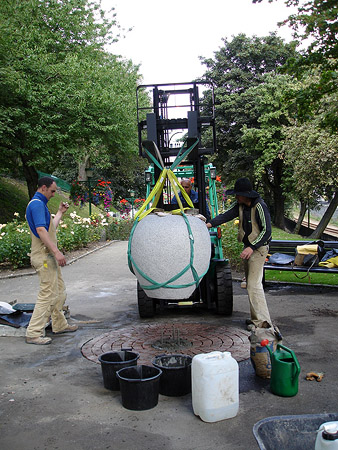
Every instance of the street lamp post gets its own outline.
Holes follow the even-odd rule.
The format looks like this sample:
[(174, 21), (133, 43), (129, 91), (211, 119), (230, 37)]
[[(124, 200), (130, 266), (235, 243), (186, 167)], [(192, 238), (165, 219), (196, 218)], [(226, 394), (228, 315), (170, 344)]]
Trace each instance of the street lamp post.
[(126, 198), (127, 201), (131, 204), (132, 210), (132, 220), (134, 217), (134, 204), (136, 199), (135, 198), (135, 192), (132, 190), (128, 191), (130, 192), (130, 196), (132, 196), (130, 198)]
[(93, 169), (91, 168), (86, 168), (85, 170), (87, 178), (88, 187), (89, 195), (89, 217), (91, 217), (91, 209), (92, 195), (91, 184), (91, 180), (93, 177)]

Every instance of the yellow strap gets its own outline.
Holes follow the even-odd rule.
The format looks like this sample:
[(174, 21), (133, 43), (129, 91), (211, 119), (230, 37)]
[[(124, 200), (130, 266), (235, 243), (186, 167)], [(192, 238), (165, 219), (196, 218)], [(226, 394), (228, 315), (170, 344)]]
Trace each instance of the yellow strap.
[(179, 197), (179, 195), (176, 188), (175, 183), (177, 184), (181, 192), (183, 197), (189, 206), (192, 208), (194, 207), (190, 197), (188, 195), (185, 190), (181, 185), (178, 180), (175, 174), (169, 168), (168, 173), (168, 177), (169, 179), (175, 194), (177, 200), (181, 210), (183, 210), (184, 209)]
[[(153, 211), (156, 207), (163, 190), (167, 176), (168, 178), (178, 202), (179, 209), (177, 209), (171, 212), (173, 214), (179, 214), (190, 208), (194, 207), (192, 202), (190, 198), (184, 189), (179, 182), (175, 174), (169, 169), (163, 169), (154, 187), (150, 193), (146, 200), (142, 206), (135, 215), (135, 219), (141, 220)], [(189, 206), (189, 208), (184, 208), (177, 189), (177, 185), (181, 192), (183, 197)], [(154, 197), (153, 206), (146, 211), (146, 206), (150, 203)]]
[[(135, 215), (135, 219), (142, 214), (146, 207), (150, 202), (153, 198), (155, 195), (155, 199), (153, 203), (153, 208), (155, 208), (158, 202), (160, 196), (162, 192), (163, 188), (167, 175), (167, 169), (163, 169), (154, 187), (150, 193), (146, 200), (142, 206)], [(148, 212), (143, 216), (143, 217), (148, 214)]]

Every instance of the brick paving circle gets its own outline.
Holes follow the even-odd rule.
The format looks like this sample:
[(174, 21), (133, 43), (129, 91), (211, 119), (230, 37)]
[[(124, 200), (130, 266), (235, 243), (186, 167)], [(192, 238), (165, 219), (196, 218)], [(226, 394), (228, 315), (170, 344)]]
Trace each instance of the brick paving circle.
[[(219, 326), (210, 324), (192, 323), (160, 323), (158, 324), (147, 324), (133, 325), (114, 330), (99, 336), (88, 341), (82, 346), (81, 351), (84, 357), (93, 362), (99, 363), (98, 358), (101, 354), (112, 351), (118, 351), (122, 348), (127, 348), (139, 353), (140, 357), (137, 363), (149, 365), (155, 356), (165, 354), (186, 354), (192, 356), (202, 353), (207, 353), (213, 351), (230, 351), (233, 357), (239, 362), (250, 358), (250, 347), (248, 337), (250, 333), (243, 330), (228, 326)], [(178, 338), (181, 345), (180, 348), (177, 344)]]

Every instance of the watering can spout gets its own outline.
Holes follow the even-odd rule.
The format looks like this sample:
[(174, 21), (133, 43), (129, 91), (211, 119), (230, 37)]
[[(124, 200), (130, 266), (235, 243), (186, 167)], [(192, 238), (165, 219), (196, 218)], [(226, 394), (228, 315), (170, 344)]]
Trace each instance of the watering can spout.
[(267, 339), (265, 339), (261, 341), (261, 345), (262, 347), (266, 347), (269, 352), (270, 356), (270, 358), (272, 357), (273, 353), (271, 349), (268, 344), (269, 344), (269, 340)]

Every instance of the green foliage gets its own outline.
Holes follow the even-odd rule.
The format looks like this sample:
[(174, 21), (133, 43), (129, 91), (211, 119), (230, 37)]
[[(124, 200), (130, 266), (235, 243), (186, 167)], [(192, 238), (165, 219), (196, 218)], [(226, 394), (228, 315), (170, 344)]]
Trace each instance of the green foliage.
[[(132, 225), (132, 221), (115, 219), (110, 222), (106, 216), (100, 213), (96, 213), (90, 217), (80, 217), (76, 212), (72, 212), (61, 221), (57, 229), (58, 248), (63, 252), (68, 252), (85, 247), (91, 242), (98, 241), (105, 235), (107, 240), (128, 240)], [(0, 224), (0, 263), (2, 267), (10, 267), (14, 269), (30, 266), (30, 256), (31, 240), (29, 228), (27, 222), (21, 222), (19, 213), (15, 213), (14, 219), (10, 222), (6, 224)]]
[(243, 248), (243, 244), (239, 242), (237, 238), (238, 230), (238, 220), (234, 220), (227, 223), (221, 224), (222, 240), (222, 245), (223, 253), (225, 258), (229, 259), (232, 269), (238, 271), (243, 271), (243, 263), (240, 257), (240, 253), (242, 252)]
[[(311, 273), (307, 276), (303, 278), (297, 278), (294, 273), (286, 272), (271, 271), (267, 270), (265, 273), (265, 277), (267, 281), (275, 281), (289, 283), (315, 284), (323, 285), (327, 285), (338, 286), (338, 275), (336, 274), (324, 273), (326, 274), (315, 273)], [(305, 276), (305, 271), (304, 274), (298, 273), (299, 276)]]
[(0, 177), (0, 223), (6, 223), (12, 221), (14, 212), (18, 212), (23, 219), (25, 213), (26, 207), (29, 201), (29, 197), (28, 195), (27, 188), (23, 182), (20, 182), (11, 178)]
[(338, 175), (338, 135), (329, 133), (319, 127), (320, 117), (317, 118), (304, 124), (297, 124), (285, 130), (286, 136), (284, 147), (287, 162), (293, 167), (293, 172), (289, 175), (293, 178), (294, 184), (294, 188), (300, 198), (317, 198), (324, 195), (331, 195), (337, 189)]
[(109, 224), (106, 230), (106, 235), (108, 240), (128, 240), (132, 227), (134, 223), (132, 220), (125, 220), (113, 219)]
[(265, 74), (269, 73), (274, 77), (290, 56), (295, 56), (295, 43), (285, 44), (283, 40), (274, 34), (264, 37), (249, 37), (242, 34), (234, 37), (231, 41), (223, 40), (224, 45), (220, 50), (215, 52), (215, 59), (201, 59), (207, 68), (204, 78), (215, 86), (217, 140), (218, 154), (214, 162), (222, 174), (222, 178), (227, 184), (232, 182), (240, 176), (248, 175), (252, 180), (255, 157), (255, 153), (249, 153), (243, 149), (241, 144), (243, 127), (252, 128), (258, 126), (260, 111), (256, 105), (258, 97), (246, 95), (246, 91), (265, 82)]
[(19, 222), (19, 214), (16, 213), (14, 220), (6, 224), (0, 225), (0, 263), (7, 263), (11, 265), (13, 269), (24, 267), (29, 265), (29, 256), (31, 244), (30, 232), (27, 222)]
[(35, 168), (50, 173), (60, 164), (60, 160), (65, 153), (72, 155), (72, 163), (75, 167), (84, 156), (90, 156), (94, 165), (99, 168), (108, 168), (113, 166), (112, 153), (119, 160), (129, 153), (137, 154), (137, 132), (133, 118), (136, 114), (135, 91), (139, 77), (138, 70), (130, 61), (124, 61), (105, 51), (105, 45), (113, 43), (117, 38), (119, 29), (114, 17), (107, 16), (100, 8), (98, 1), (80, 0), (62, 0), (55, 2), (44, 0), (33, 0), (23, 2), (19, 0), (2, 0), (0, 4), (0, 57), (2, 67), (0, 81), (0, 149), (2, 153), (1, 167), (10, 170), (22, 166), (29, 188), (29, 196), (34, 194), (37, 178)]
[[(287, 25), (292, 28), (294, 38), (306, 44), (308, 48), (295, 58), (291, 58), (287, 63), (286, 70), (300, 79), (304, 79), (314, 71), (319, 74), (318, 78), (313, 80), (295, 93), (298, 109), (298, 118), (306, 121), (311, 117), (316, 114), (322, 99), (328, 95), (333, 95), (335, 99), (324, 112), (322, 118), (322, 125), (334, 132), (338, 132), (338, 108), (337, 104), (338, 86), (338, 43), (337, 38), (338, 14), (337, 1), (323, 0), (285, 0), (286, 6), (295, 6), (299, 9), (296, 14), (290, 15), (287, 20), (278, 25)], [(254, 4), (263, 0), (253, 0)]]
[(108, 225), (103, 225), (102, 222), (96, 222), (96, 219), (88, 218), (82, 218), (73, 213), (71, 218), (66, 218), (65, 221), (60, 224), (57, 230), (58, 247), (63, 252), (67, 252), (81, 248), (86, 247), (89, 242), (96, 241), (100, 239), (104, 227)]

